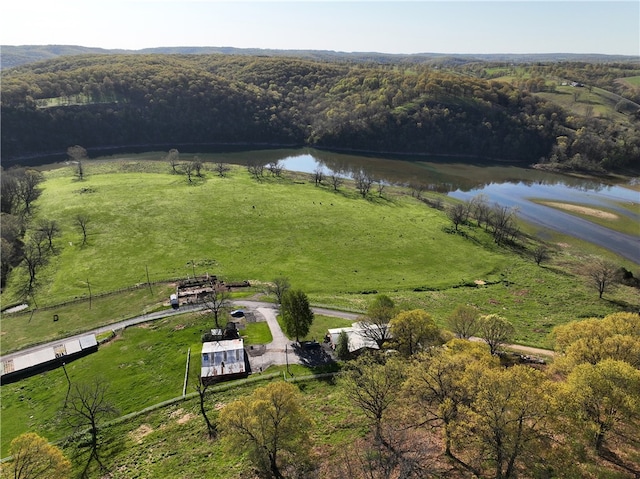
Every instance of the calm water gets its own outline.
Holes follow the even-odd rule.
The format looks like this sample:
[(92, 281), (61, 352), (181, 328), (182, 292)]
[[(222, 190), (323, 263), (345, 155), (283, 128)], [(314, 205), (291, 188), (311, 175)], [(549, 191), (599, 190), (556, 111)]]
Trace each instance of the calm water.
[[(636, 263), (640, 263), (640, 216), (625, 208), (620, 204), (640, 203), (640, 193), (624, 186), (603, 184), (596, 181), (572, 178), (562, 175), (510, 166), (485, 166), (447, 161), (406, 161), (394, 159), (368, 158), (313, 151), (302, 153), (285, 154), (281, 160), (285, 170), (313, 173), (319, 167), (326, 173), (336, 172), (347, 178), (358, 169), (364, 169), (377, 178), (392, 184), (414, 185), (421, 184), (432, 190), (446, 192), (450, 196), (463, 200), (468, 200), (479, 194), (485, 195), (491, 203), (518, 208), (518, 217), (541, 228), (538, 233), (543, 238), (552, 230), (602, 246)], [(617, 232), (562, 211), (534, 203), (531, 199), (558, 201), (606, 207), (638, 227), (638, 235), (631, 235)]]

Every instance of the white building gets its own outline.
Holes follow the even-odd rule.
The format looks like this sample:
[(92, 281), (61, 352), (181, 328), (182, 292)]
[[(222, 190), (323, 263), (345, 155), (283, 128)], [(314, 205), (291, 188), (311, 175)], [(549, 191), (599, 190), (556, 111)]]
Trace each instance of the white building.
[(333, 349), (335, 349), (341, 332), (343, 331), (347, 334), (348, 340), (348, 348), (350, 353), (355, 353), (365, 349), (379, 349), (377, 343), (365, 334), (365, 330), (377, 327), (376, 325), (369, 325), (365, 329), (361, 322), (356, 322), (350, 327), (328, 329), (328, 333), (330, 337), (330, 343)]
[(246, 377), (248, 374), (245, 364), (245, 353), (242, 339), (232, 339), (228, 340), (219, 340), (203, 343), (201, 357), (202, 361), (201, 366), (201, 379), (205, 385), (220, 381), (242, 377)]

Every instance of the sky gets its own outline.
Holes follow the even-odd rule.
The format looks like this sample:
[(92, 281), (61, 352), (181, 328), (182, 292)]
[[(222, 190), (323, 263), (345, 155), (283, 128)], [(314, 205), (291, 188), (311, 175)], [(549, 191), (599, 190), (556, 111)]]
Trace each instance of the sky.
[(410, 1), (310, 0), (285, 1), (147, 0), (8, 0), (0, 8), (0, 45), (63, 45), (136, 50), (145, 48), (179, 46), (202, 46), (275, 49), (328, 50), (347, 52), (414, 53), (585, 53), (616, 54), (640, 56), (640, 4), (639, 0), (627, 1), (457, 0), (443, 1), (419, 0)]

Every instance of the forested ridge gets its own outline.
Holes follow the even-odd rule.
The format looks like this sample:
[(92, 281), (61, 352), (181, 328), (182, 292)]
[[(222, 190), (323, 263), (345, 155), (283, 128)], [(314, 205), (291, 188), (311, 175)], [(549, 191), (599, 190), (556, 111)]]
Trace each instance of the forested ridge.
[(549, 79), (571, 74), (603, 88), (614, 85), (615, 76), (635, 73), (633, 64), (608, 65), (575, 64), (543, 65), (529, 68), (526, 75), (506, 81), (485, 65), (469, 64), (455, 70), (424, 64), (392, 64), (319, 61), (296, 58), (222, 55), (144, 54), (67, 56), (2, 71), (2, 147), (4, 160), (65, 151), (68, 146), (77, 144), (89, 149), (111, 147), (239, 144), (253, 147), (263, 145), (311, 146), (323, 148), (386, 153), (457, 155), (517, 161), (527, 164), (545, 162), (577, 168), (609, 169), (637, 164), (640, 157), (640, 130), (632, 85), (616, 120), (601, 114), (577, 115), (536, 93), (554, 90), (556, 83)]

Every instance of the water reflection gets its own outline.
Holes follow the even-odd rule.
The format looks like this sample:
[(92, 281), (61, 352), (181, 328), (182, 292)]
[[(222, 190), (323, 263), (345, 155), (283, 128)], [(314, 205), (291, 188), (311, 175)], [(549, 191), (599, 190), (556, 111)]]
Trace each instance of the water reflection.
[(449, 160), (428, 162), (423, 159), (411, 161), (347, 155), (318, 151), (286, 156), (281, 160), (286, 170), (314, 173), (320, 167), (326, 175), (336, 174), (347, 178), (352, 177), (355, 171), (365, 171), (378, 181), (405, 186), (416, 190), (441, 192), (458, 199), (467, 200), (481, 194), (486, 196), (491, 203), (518, 208), (518, 215), (527, 222), (600, 245), (640, 264), (640, 236), (620, 233), (562, 211), (536, 203), (531, 200), (541, 200), (565, 202), (604, 207), (615, 212), (625, 219), (638, 224), (640, 233), (640, 215), (625, 208), (620, 204), (640, 202), (640, 193), (624, 186), (611, 185), (592, 180), (564, 176), (558, 174), (506, 165), (485, 165), (460, 163)]

